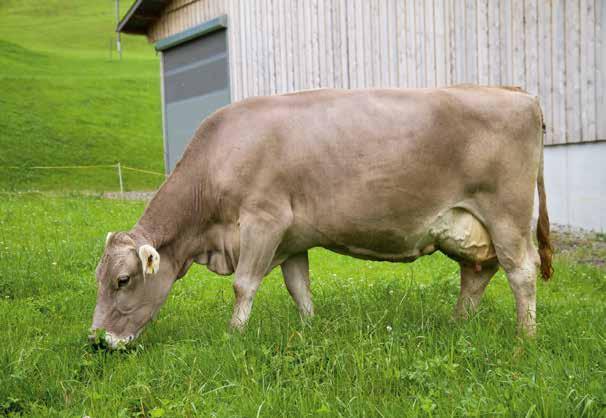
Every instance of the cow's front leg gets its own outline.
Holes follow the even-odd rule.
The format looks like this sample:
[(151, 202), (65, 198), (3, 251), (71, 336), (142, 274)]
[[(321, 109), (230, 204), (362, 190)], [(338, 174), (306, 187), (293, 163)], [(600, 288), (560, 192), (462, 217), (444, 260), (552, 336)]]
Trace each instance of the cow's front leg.
[(232, 318), (230, 324), (233, 329), (241, 330), (245, 327), (251, 312), (254, 296), (262, 280), (270, 268), (276, 250), (281, 240), (284, 230), (279, 223), (258, 222), (258, 221), (241, 222), (240, 231), (240, 254), (235, 274), (235, 280), (233, 284), (235, 295), (235, 304)]
[(253, 276), (236, 276), (236, 279), (233, 285), (235, 296), (235, 303), (232, 318), (230, 324), (230, 328), (238, 330), (243, 330), (250, 316), (254, 296), (261, 282), (263, 277)]
[(285, 261), (281, 266), (282, 271), (286, 286), (290, 294), (297, 305), (300, 313), (302, 317), (312, 317), (314, 312), (310, 288), (309, 275), (308, 251), (292, 256)]

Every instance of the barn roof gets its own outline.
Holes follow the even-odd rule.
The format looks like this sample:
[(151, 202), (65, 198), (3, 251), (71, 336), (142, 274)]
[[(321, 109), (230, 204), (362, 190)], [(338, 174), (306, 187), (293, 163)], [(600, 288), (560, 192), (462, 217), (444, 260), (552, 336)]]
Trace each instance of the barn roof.
[(128, 11), (119, 23), (116, 29), (117, 32), (120, 32), (134, 34), (146, 34), (149, 26), (159, 19), (164, 9), (171, 0), (136, 0), (131, 6)]

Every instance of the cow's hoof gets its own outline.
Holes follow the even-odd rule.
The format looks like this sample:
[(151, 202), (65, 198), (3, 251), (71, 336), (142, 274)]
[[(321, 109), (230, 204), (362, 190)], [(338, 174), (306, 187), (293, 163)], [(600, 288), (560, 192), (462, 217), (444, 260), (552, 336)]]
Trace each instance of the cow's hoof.
[(233, 334), (243, 334), (246, 329), (246, 323), (242, 323), (239, 321), (231, 321), (229, 327), (230, 332)]

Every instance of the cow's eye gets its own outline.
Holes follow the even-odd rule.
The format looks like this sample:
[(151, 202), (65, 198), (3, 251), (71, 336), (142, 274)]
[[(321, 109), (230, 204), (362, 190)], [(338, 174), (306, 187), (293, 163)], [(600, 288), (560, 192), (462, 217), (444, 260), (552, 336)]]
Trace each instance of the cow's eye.
[(118, 287), (120, 287), (120, 288), (125, 286), (129, 283), (130, 279), (130, 277), (128, 276), (122, 276), (118, 278)]

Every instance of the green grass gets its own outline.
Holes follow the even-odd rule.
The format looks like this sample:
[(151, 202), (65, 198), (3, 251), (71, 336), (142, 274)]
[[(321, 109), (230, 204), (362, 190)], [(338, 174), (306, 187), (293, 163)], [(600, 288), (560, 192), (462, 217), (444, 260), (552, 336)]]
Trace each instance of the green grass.
[[(258, 293), (249, 327), (242, 336), (226, 332), (232, 305), (231, 281), (195, 267), (174, 289), (158, 319), (147, 328), (135, 350), (122, 353), (94, 352), (86, 342), (96, 295), (94, 272), (107, 231), (128, 229), (140, 215), (143, 204), (87, 198), (0, 194), (0, 415), (100, 417), (151, 416), (606, 416), (606, 274), (601, 269), (576, 264), (571, 258), (557, 260), (554, 282), (539, 285), (539, 334), (535, 342), (521, 341), (515, 335), (514, 303), (502, 272), (490, 284), (480, 313), (465, 324), (452, 323), (450, 315), (458, 290), (457, 265), (439, 254), (405, 265), (359, 261), (317, 249), (311, 252), (312, 286), (317, 315), (309, 324), (302, 324), (277, 271), (268, 276)], [(114, 0), (1, 0), (0, 13), (0, 190), (117, 190), (118, 184), (114, 169), (37, 171), (24, 168), (36, 165), (87, 165), (120, 163), (154, 171), (163, 171), (158, 70), (158, 59), (142, 37), (124, 37), (124, 60), (110, 59), (109, 47), (114, 25)], [(125, 171), (126, 190), (154, 189), (162, 178)]]
[[(111, 168), (71, 170), (31, 170), (24, 167), (37, 166), (123, 164), (163, 173), (163, 163), (159, 87), (159, 65), (153, 49), (143, 37), (124, 36), (123, 41), (124, 57), (118, 62), (116, 54), (110, 59), (109, 47), (115, 23), (114, 1), (56, 0), (3, 0), (0, 4), (0, 150), (0, 190), (116, 190), (118, 186), (116, 170)], [(128, 190), (155, 189), (163, 177), (125, 171), (125, 185)], [(15, 170), (6, 166), (21, 167)]]
[(451, 323), (450, 314), (458, 293), (457, 265), (439, 254), (405, 265), (361, 261), (320, 250), (311, 251), (312, 288), (317, 315), (309, 325), (302, 324), (276, 270), (265, 280), (258, 293), (250, 325), (242, 336), (226, 332), (232, 306), (231, 281), (196, 267), (175, 286), (158, 319), (147, 327), (136, 350), (125, 353), (93, 352), (86, 342), (96, 295), (94, 272), (107, 231), (130, 228), (142, 211), (143, 204), (77, 197), (57, 198), (3, 195), (0, 205), (0, 415), (113, 417), (120, 416), (533, 416), (606, 416), (606, 274), (603, 270), (557, 259), (554, 282), (538, 285), (539, 332), (535, 343), (516, 338), (513, 299), (502, 272), (491, 282), (479, 314), (464, 324)]

